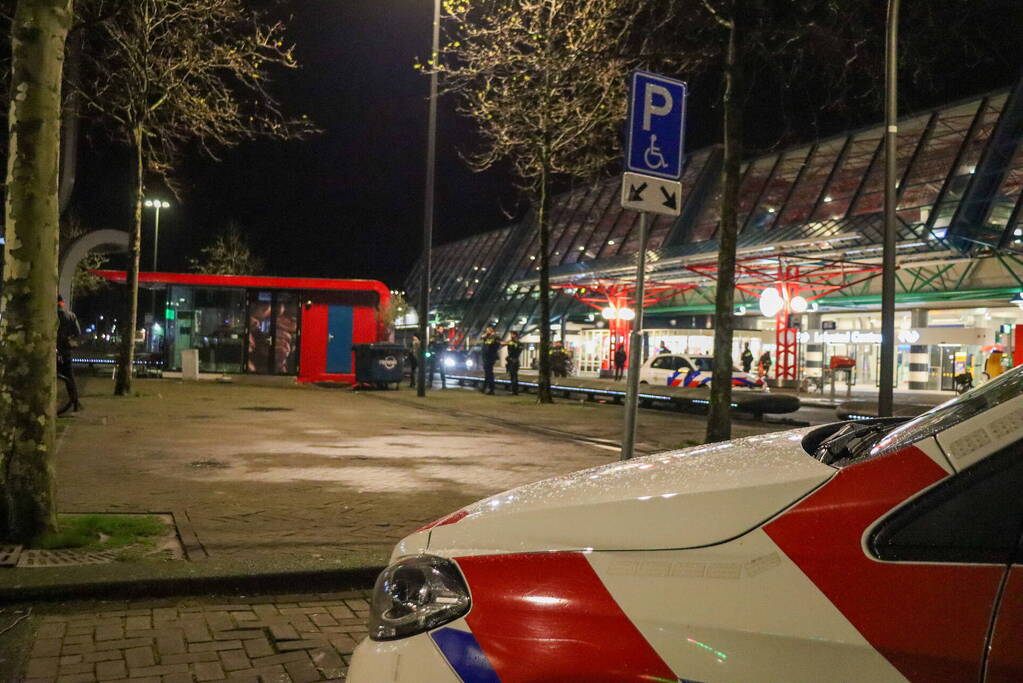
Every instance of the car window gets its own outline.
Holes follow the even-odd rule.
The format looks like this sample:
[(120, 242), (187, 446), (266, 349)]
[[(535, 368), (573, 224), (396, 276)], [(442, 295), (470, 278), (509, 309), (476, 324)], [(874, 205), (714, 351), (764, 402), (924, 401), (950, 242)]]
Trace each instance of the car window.
[(877, 443), (870, 452), (874, 456), (897, 450), (947, 429), (993, 407), (1023, 394), (1023, 366), (1019, 366), (972, 390), (923, 414), (917, 418), (892, 431)]
[(959, 563), (1009, 563), (1016, 546), (1023, 523), (1023, 496), (1018, 495), (1023, 483), (1023, 463), (1018, 444), (1014, 445), (967, 469), (908, 505), (883, 522), (873, 534), (870, 547), (880, 560)]
[(664, 356), (666, 357), (659, 357), (655, 358), (650, 367), (654, 369), (659, 369), (668, 370), (672, 369), (672, 358)]
[(690, 370), (693, 368), (690, 364), (685, 358), (681, 357), (675, 357), (674, 362), (674, 370)]
[(710, 357), (694, 357), (693, 362), (698, 370), (702, 372), (712, 372), (713, 368), (713, 359)]

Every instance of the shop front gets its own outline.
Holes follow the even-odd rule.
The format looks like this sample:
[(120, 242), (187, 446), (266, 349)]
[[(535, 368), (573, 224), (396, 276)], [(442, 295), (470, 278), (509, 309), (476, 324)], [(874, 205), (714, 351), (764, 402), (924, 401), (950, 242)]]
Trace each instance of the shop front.
[[(378, 312), (388, 304), (390, 291), (378, 281), (159, 273), (140, 273), (140, 288), (156, 291), (157, 310), (146, 314), (143, 338), (146, 349), (161, 359), (166, 370), (181, 371), (183, 351), (197, 349), (200, 372), (224, 374), (236, 373), (293, 376), (300, 382), (327, 381), (354, 382), (353, 344), (386, 341), (389, 331), (381, 324)], [(124, 283), (124, 271), (97, 271), (98, 275), (114, 282)]]

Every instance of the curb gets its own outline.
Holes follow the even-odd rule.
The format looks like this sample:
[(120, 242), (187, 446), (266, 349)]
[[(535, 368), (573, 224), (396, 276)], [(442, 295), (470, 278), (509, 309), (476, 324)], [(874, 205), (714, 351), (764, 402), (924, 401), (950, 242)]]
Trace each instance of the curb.
[(71, 567), (0, 570), (0, 605), (29, 602), (57, 602), (86, 599), (129, 599), (208, 595), (253, 595), (274, 593), (336, 592), (371, 588), (384, 566), (376, 563), (307, 567), (286, 567), (262, 571), (255, 567), (242, 567), (204, 561), (199, 563), (180, 563), (187, 566), (145, 564), (99, 565)]

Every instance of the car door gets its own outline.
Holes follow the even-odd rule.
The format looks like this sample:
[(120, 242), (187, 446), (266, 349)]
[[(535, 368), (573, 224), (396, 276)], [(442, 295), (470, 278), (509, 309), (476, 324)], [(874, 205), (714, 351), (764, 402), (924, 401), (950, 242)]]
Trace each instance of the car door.
[(1023, 537), (1021, 537), (1005, 582), (993, 627), (988, 648), (988, 659), (985, 666), (984, 683), (1008, 683), (1023, 680), (1023, 648), (1019, 647), (1023, 640)]
[(673, 372), (674, 380), (673, 384), (677, 386), (688, 386), (688, 380), (691, 379), (694, 369), (688, 360), (680, 355), (673, 357)]
[(654, 357), (644, 374), (643, 380), (656, 385), (667, 385), (669, 379), (673, 373), (673, 356), (665, 354)]

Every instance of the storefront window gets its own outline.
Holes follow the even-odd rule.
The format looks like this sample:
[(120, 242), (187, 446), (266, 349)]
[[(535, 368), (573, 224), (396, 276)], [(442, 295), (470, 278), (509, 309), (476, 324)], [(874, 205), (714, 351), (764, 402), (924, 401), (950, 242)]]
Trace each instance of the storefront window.
[(200, 372), (233, 373), (242, 371), (244, 330), (245, 292), (239, 289), (208, 289), (186, 286), (172, 286), (167, 297), (166, 320), (166, 353), (169, 370), (181, 370), (181, 353), (188, 349), (198, 349)]

